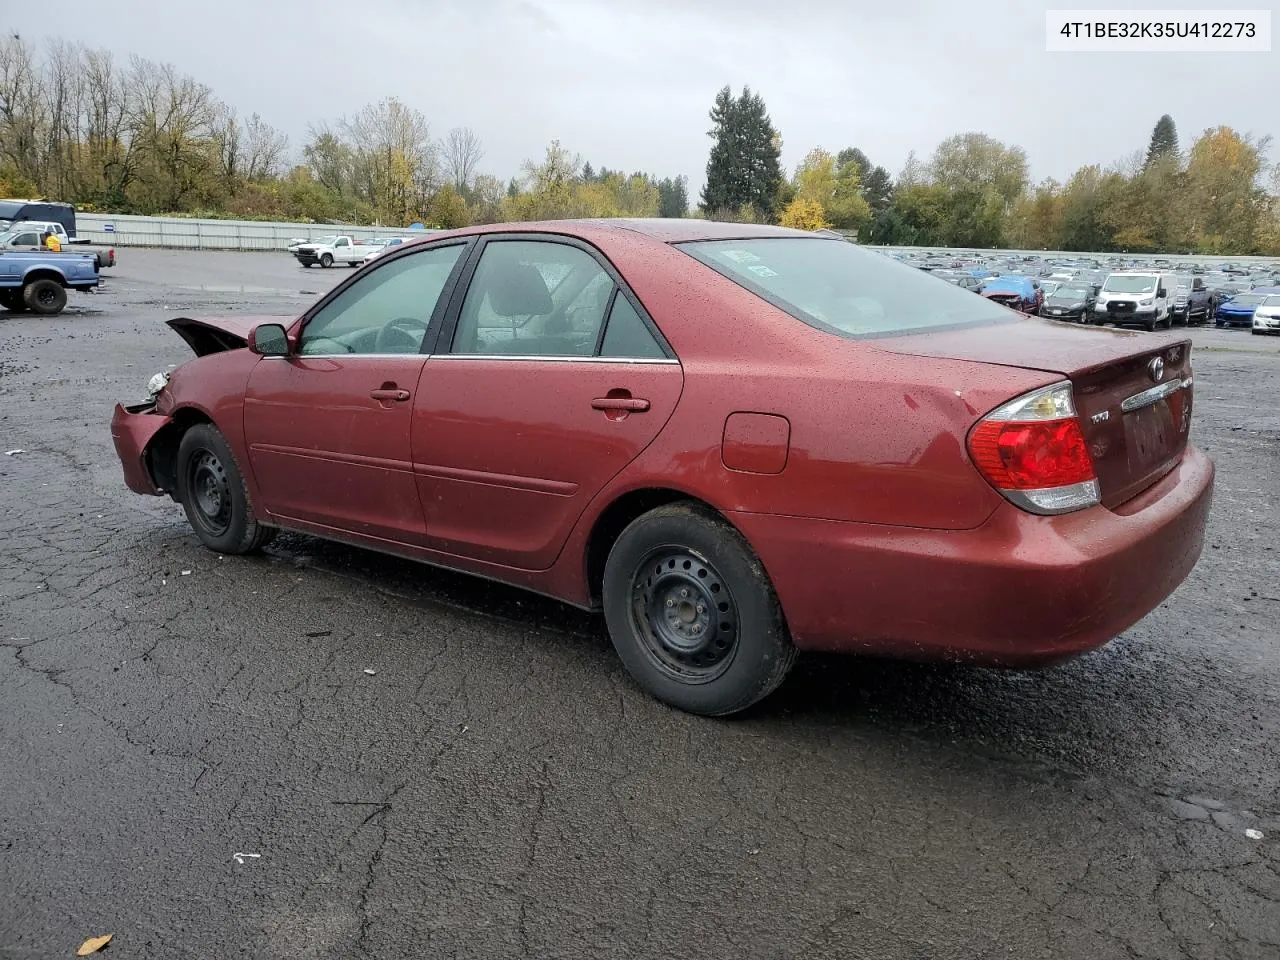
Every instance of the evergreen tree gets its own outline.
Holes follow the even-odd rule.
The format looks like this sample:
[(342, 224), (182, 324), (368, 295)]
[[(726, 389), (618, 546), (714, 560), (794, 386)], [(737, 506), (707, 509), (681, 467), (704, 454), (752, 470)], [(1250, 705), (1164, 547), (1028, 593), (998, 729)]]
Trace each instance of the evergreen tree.
[(714, 140), (706, 168), (707, 180), (702, 192), (701, 207), (705, 212), (736, 211), (749, 205), (760, 215), (771, 218), (782, 177), (780, 165), (780, 138), (769, 117), (762, 98), (745, 87), (736, 100), (727, 85), (717, 94), (710, 116), (714, 128), (707, 134)]
[(1146, 162), (1148, 166), (1161, 157), (1178, 154), (1178, 144), (1176, 128), (1171, 115), (1165, 114), (1158, 121), (1154, 127), (1146, 157)]
[(871, 210), (874, 214), (878, 214), (887, 209), (891, 203), (893, 191), (892, 180), (887, 170), (881, 166), (874, 166), (861, 179), (863, 196)]
[(659, 209), (659, 216), (676, 218), (687, 216), (688, 210), (687, 177), (682, 175), (673, 178), (669, 177), (658, 182), (659, 196), (660, 200)]
[(584, 183), (591, 183), (596, 182), (597, 177), (590, 163), (586, 162), (583, 166), (581, 173), (581, 178)]

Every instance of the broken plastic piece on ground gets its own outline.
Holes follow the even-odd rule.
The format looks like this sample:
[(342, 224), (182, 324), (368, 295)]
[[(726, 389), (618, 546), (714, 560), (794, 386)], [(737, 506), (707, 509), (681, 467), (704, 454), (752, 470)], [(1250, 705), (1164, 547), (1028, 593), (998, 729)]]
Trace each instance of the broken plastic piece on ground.
[(1253, 828), (1249, 828), (1244, 831), (1247, 838), (1254, 840), (1260, 840), (1264, 839), (1264, 834), (1258, 830)]
[(233, 854), (233, 859), (240, 864), (244, 864), (246, 858), (256, 859), (261, 858), (261, 854), (257, 853), (248, 853), (238, 852)]
[(12, 449), (5, 452), (5, 456), (12, 456), (18, 454), (25, 453), (25, 450), (19, 448), (17, 449)]
[(362, 671), (366, 674), (372, 676), (376, 675), (376, 671), (370, 668), (366, 668)]
[(97, 937), (93, 937), (84, 941), (76, 951), (77, 957), (83, 957), (99, 951), (104, 947), (112, 940), (113, 934), (108, 934)]

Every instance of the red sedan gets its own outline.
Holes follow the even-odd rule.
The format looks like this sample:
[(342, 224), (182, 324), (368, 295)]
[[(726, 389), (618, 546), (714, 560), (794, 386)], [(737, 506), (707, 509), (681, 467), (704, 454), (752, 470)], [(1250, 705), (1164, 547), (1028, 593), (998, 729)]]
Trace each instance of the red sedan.
[(844, 650), (1011, 665), (1047, 664), (1103, 644), (1147, 614), (1187, 576), (1201, 552), (1215, 469), (1188, 440), (1193, 391), (1189, 342), (1030, 319), (848, 242), (784, 229), (678, 219), (494, 225), (433, 236), (379, 257), (299, 316), (170, 320), (199, 358), (152, 380), (150, 402), (116, 409), (111, 429), (130, 489), (180, 501), (199, 539), (221, 554), (254, 551), (278, 529), (301, 531), (496, 579), (603, 612), (616, 649), (636, 681), (662, 700), (702, 715), (732, 714), (763, 698), (783, 680), (798, 649)]

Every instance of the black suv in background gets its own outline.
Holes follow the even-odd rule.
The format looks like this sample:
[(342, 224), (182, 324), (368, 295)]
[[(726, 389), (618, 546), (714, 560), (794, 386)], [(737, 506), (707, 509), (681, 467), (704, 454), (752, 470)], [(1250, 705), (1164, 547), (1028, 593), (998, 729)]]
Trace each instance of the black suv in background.
[(59, 223), (65, 230), (68, 238), (76, 239), (76, 220), (75, 209), (71, 204), (41, 200), (0, 199), (0, 232), (7, 230), (13, 223), (28, 221)]

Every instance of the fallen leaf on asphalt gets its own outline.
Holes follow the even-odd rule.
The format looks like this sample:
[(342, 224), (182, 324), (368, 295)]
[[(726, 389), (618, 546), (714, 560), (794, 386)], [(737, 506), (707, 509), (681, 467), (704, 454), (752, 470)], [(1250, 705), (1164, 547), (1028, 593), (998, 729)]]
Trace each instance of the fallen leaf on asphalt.
[(376, 675), (376, 671), (369, 668), (365, 668), (363, 672), (368, 675), (372, 676)]
[(102, 936), (90, 938), (84, 941), (77, 950), (76, 955), (80, 957), (84, 957), (97, 952), (107, 945), (112, 940), (113, 934), (108, 934)]

